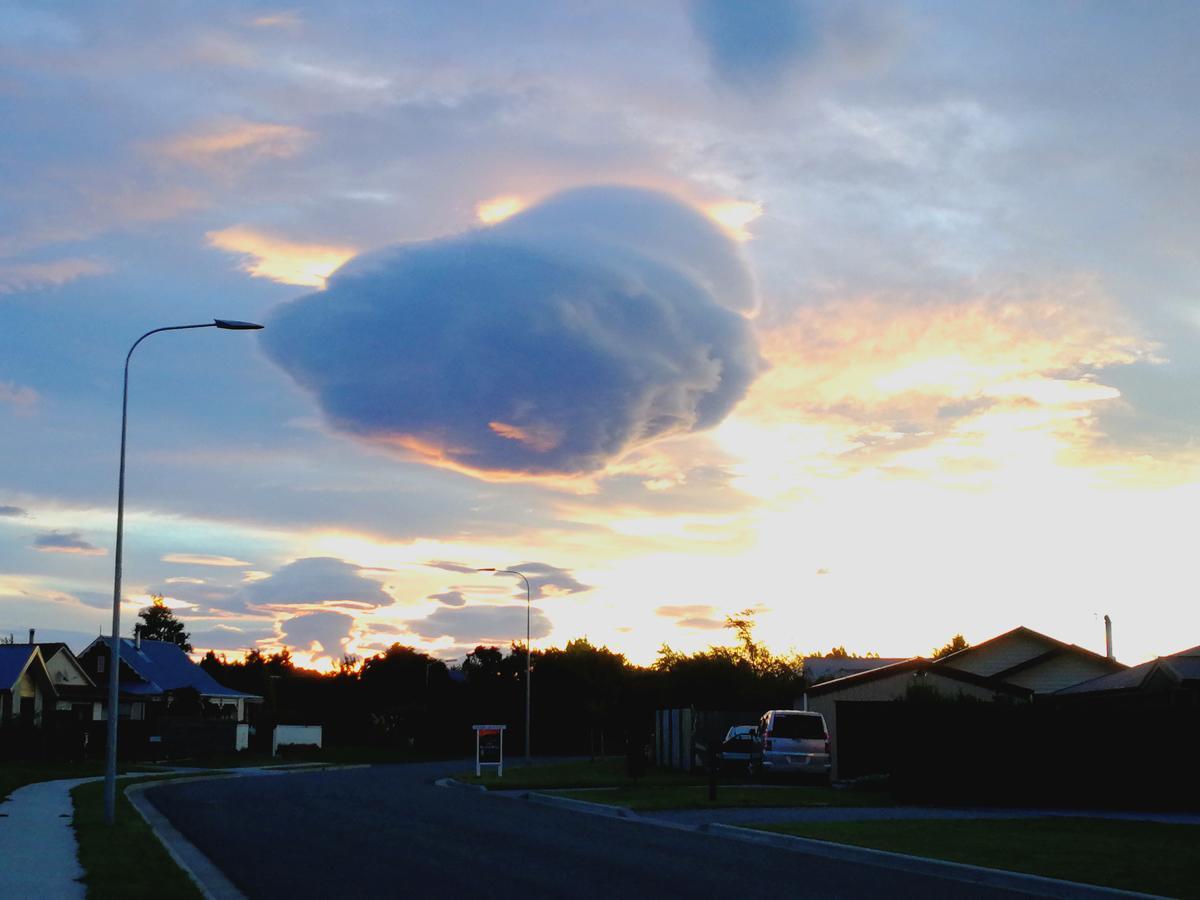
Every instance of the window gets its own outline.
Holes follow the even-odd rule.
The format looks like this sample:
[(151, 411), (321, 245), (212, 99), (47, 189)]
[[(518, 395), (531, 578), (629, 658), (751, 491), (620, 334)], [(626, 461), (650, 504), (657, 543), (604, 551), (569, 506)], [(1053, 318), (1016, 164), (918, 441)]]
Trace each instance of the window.
[(106, 657), (102, 655), (98, 655), (96, 659), (96, 670), (97, 674), (104, 674), (106, 666)]
[(825, 738), (825, 731), (822, 718), (815, 716), (793, 716), (776, 716), (772, 736), (775, 737), (793, 739), (816, 739), (820, 740)]

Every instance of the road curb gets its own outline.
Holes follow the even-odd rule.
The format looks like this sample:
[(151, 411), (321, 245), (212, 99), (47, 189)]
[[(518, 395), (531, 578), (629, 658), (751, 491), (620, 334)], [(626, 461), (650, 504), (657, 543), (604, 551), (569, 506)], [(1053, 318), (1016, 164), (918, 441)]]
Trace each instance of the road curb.
[(145, 791), (154, 788), (209, 780), (299, 774), (310, 774), (314, 772), (366, 768), (370, 764), (345, 764), (314, 767), (275, 769), (234, 769), (227, 772), (216, 772), (185, 778), (164, 778), (160, 780), (148, 780), (125, 787), (125, 794), (167, 852), (197, 887), (206, 900), (248, 900), (245, 896), (207, 856), (178, 831), (162, 813), (143, 795)]
[(644, 821), (636, 812), (629, 808), (586, 801), (538, 792), (529, 791), (519, 797), (537, 804), (573, 809), (581, 812), (613, 818), (630, 819)]
[[(245, 895), (196, 847), (181, 834), (162, 813), (158, 811), (144, 795), (145, 790), (169, 783), (164, 781), (151, 781), (127, 786), (125, 794), (170, 856), (192, 881), (206, 900), (246, 900)], [(233, 773), (170, 780), (170, 784), (243, 777)]]
[(1017, 891), (1040, 896), (1069, 899), (1126, 897), (1133, 898), (1152, 898), (1157, 896), (1036, 875), (910, 855), (771, 832), (731, 825), (713, 823), (701, 828), (707, 833), (733, 839), (855, 863), (872, 865), (919, 874), (952, 879), (962, 882)]
[(451, 787), (476, 791), (486, 793), (488, 789), (482, 785), (474, 785), (462, 782), (450, 777), (446, 777), (435, 780), (435, 786), (446, 788)]

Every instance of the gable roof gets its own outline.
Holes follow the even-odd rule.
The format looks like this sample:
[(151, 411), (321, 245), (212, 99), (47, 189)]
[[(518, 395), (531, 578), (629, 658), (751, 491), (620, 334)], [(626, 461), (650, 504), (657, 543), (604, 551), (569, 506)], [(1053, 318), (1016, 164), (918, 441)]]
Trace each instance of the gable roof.
[(824, 682), (807, 688), (806, 693), (811, 696), (830, 693), (906, 673), (931, 672), (949, 679), (1011, 695), (1026, 698), (1033, 693), (1028, 689), (1016, 686), (991, 677), (982, 676), (956, 669), (922, 657), (915, 657), (906, 660)]
[(49, 686), (53, 694), (53, 686), (46, 671), (42, 657), (36, 645), (21, 644), (0, 645), (0, 691), (13, 691), (25, 672), (32, 666), (40, 671), (42, 680)]
[(900, 658), (858, 657), (804, 657), (803, 662), (803, 672), (810, 684), (874, 669), (904, 661)]
[[(120, 689), (122, 693), (154, 695), (168, 691), (191, 688), (206, 697), (241, 698), (261, 699), (257, 695), (240, 692), (224, 687), (203, 669), (192, 661), (178, 645), (167, 642), (142, 639), (139, 648), (131, 638), (121, 638), (120, 661), (131, 668), (145, 683), (123, 682)], [(89, 646), (88, 651), (99, 642), (102, 647), (108, 647), (108, 637), (99, 637)]]
[(1061, 689), (1055, 694), (1085, 694), (1121, 691), (1131, 691), (1140, 689), (1158, 672), (1165, 673), (1169, 679), (1177, 684), (1200, 684), (1200, 645), (1166, 656), (1162, 657), (1078, 684)]
[(1019, 626), (1011, 630), (979, 643), (947, 655), (936, 660), (938, 665), (948, 664), (952, 665), (955, 659), (963, 659), (982, 648), (986, 648), (998, 643), (1018, 637), (1026, 638), (1047, 645), (1047, 650), (1000, 672), (993, 673), (993, 677), (1002, 678), (1039, 664), (1064, 653), (1071, 653), (1106, 666), (1114, 671), (1126, 669), (1126, 665), (1104, 655), (1080, 646), (1064, 642), (1024, 626)]
[(36, 646), (40, 649), (43, 660), (48, 665), (50, 660), (59, 653), (65, 652), (65, 657), (71, 665), (84, 680), (86, 686), (96, 687), (95, 683), (87, 671), (80, 663), (68, 644), (61, 642), (36, 643)]

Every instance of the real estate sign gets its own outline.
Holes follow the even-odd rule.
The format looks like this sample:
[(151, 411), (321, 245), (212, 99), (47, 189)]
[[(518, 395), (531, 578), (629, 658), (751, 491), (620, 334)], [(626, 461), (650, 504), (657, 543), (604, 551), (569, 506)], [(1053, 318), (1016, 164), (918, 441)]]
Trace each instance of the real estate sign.
[(480, 775), (483, 766), (496, 766), (498, 776), (503, 776), (503, 735), (506, 725), (473, 725), (476, 736), (476, 777)]

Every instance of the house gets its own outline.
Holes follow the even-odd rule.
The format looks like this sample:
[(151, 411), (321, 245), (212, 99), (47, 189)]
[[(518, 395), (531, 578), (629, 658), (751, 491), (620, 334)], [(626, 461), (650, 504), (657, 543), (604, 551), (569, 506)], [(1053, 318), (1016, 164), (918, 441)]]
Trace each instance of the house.
[(1073, 644), (1067, 644), (1023, 626), (941, 658), (937, 664), (1026, 688), (1037, 694), (1048, 694), (1085, 681), (1119, 672), (1128, 668), (1114, 659)]
[(1200, 645), (1166, 656), (1157, 658), (1142, 664), (1110, 673), (1058, 690), (1055, 697), (1100, 699), (1174, 692), (1191, 694), (1195, 698), (1192, 702), (1200, 704)]
[[(915, 690), (950, 697), (1026, 702), (1096, 678), (1120, 673), (1127, 668), (1112, 658), (1055, 639), (1028, 628), (1020, 627), (937, 660), (918, 657), (844, 676), (809, 686), (799, 706), (822, 713), (831, 736), (834, 778), (842, 775), (841, 763), (847, 752), (853, 756), (863, 753), (858, 744), (869, 739), (867, 724), (859, 724), (867, 712), (866, 708), (847, 708), (851, 704), (902, 700)], [(842, 727), (847, 716), (851, 718), (849, 731)]]
[(0, 644), (0, 728), (18, 723), (36, 727), (42, 724), (44, 713), (54, 709), (57, 698), (54, 685), (48, 673), (39, 648), (30, 644)]
[(989, 701), (1001, 698), (1023, 703), (1031, 699), (1033, 692), (1029, 689), (970, 672), (959, 670), (922, 657), (914, 658), (814, 685), (807, 689), (799, 707), (823, 714), (831, 740), (832, 777), (840, 778), (844, 741), (854, 744), (858, 732), (839, 727), (839, 713), (850, 715), (859, 710), (846, 707), (876, 702), (903, 700), (914, 691), (931, 692), (950, 697), (960, 696)]
[[(194, 691), (208, 711), (214, 711), (237, 722), (246, 722), (246, 705), (263, 701), (260, 696), (236, 691), (223, 686), (197, 664), (177, 645), (161, 641), (139, 639), (121, 638), (119, 687), (120, 695), (119, 717), (139, 720), (154, 718), (164, 711), (169, 700)], [(95, 639), (78, 657), (82, 667), (97, 684), (107, 684), (110, 638), (102, 636)]]
[(40, 651), (57, 696), (55, 710), (60, 713), (70, 713), (72, 718), (79, 721), (91, 721), (102, 719), (104, 690), (93, 681), (67, 644), (59, 642), (35, 644)]

